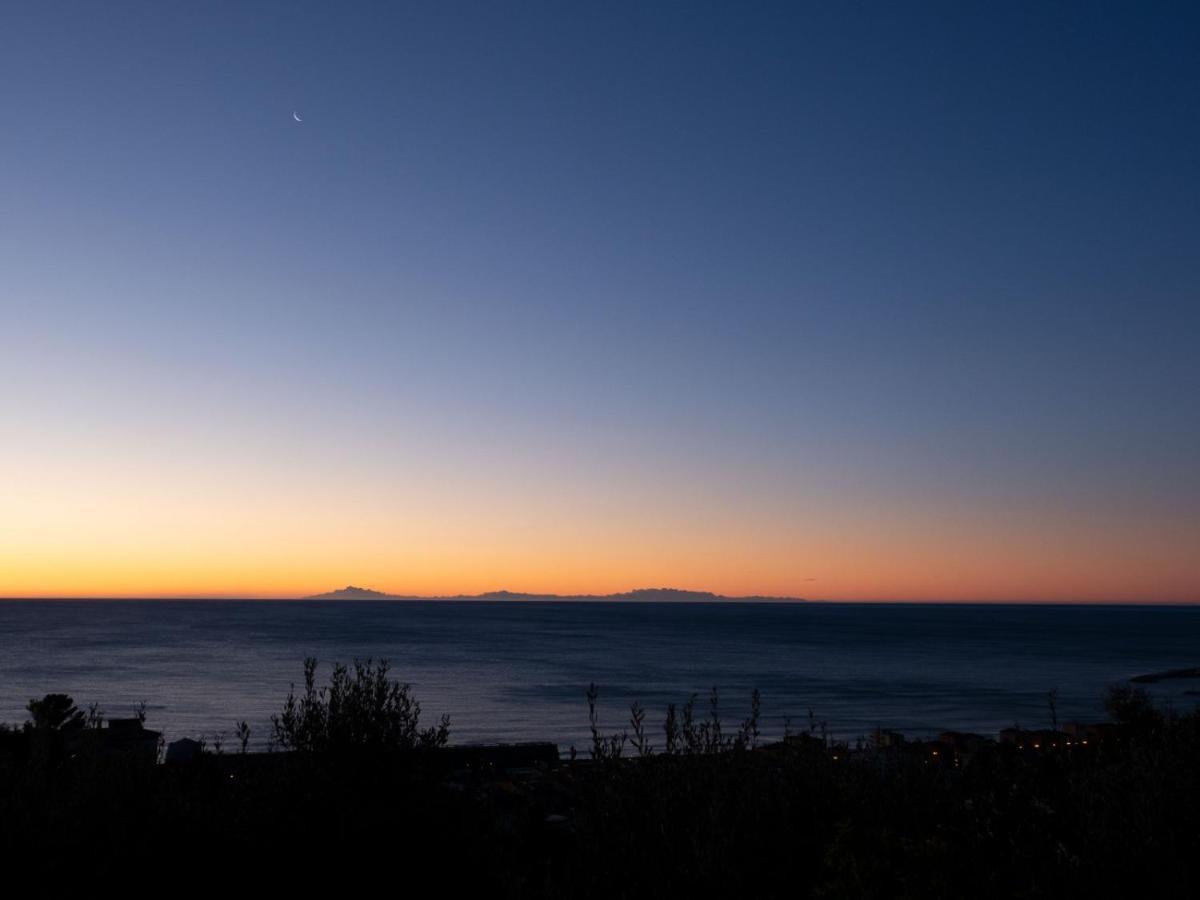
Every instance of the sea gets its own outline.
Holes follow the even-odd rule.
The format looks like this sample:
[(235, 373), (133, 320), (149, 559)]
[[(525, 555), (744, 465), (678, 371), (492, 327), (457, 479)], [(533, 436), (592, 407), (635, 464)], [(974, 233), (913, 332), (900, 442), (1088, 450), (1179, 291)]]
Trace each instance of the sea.
[[(585, 752), (590, 742), (586, 692), (596, 684), (601, 728), (615, 730), (627, 725), (630, 703), (641, 702), (650, 728), (659, 731), (668, 705), (697, 695), (697, 711), (707, 714), (713, 688), (725, 727), (735, 726), (749, 714), (752, 690), (760, 691), (764, 738), (813, 729), (850, 742), (883, 727), (920, 739), (950, 728), (992, 734), (1012, 724), (1042, 729), (1057, 721), (1102, 719), (1104, 689), (1139, 674), (1200, 665), (1200, 607), (933, 604), (540, 602), (496, 601), (75, 601), (0, 601), (0, 722), (22, 722), (28, 700), (52, 692), (69, 693), (82, 709), (94, 704), (108, 717), (127, 717), (144, 701), (148, 725), (166, 736), (229, 740), (237, 721), (249, 722), (254, 748), (268, 745), (272, 714), (279, 711), (292, 684), (302, 682), (304, 658), (317, 657), (323, 678), (332, 663), (387, 659), (395, 678), (410, 683), (428, 724), (449, 714), (452, 743), (550, 741)], [(1169, 679), (1149, 687), (1161, 702), (1181, 711), (1195, 707), (1200, 683)]]

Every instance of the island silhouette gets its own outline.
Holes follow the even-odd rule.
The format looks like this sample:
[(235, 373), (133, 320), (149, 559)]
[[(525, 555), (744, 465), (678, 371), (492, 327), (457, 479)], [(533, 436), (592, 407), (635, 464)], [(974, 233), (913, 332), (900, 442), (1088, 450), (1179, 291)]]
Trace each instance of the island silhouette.
[(519, 592), (499, 590), (475, 594), (424, 596), (393, 594), (348, 584), (343, 588), (301, 598), (305, 600), (462, 600), (495, 601), (513, 600), (520, 601), (608, 601), (653, 602), (804, 602), (805, 598), (782, 596), (728, 596), (705, 591), (696, 591), (671, 588), (638, 588), (626, 592), (603, 594), (564, 594)]

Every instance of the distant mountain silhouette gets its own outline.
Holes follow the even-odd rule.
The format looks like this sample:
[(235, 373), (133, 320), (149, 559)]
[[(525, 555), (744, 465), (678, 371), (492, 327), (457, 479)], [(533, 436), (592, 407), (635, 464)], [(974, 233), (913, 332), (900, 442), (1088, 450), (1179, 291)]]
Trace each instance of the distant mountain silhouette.
[(671, 588), (639, 588), (612, 597), (637, 601), (706, 601), (728, 599), (734, 599), (708, 592), (689, 591)]
[(370, 599), (392, 599), (392, 595), (370, 589), (349, 585), (344, 588), (304, 598), (302, 599), (323, 600), (353, 599), (357, 600)]
[(621, 593), (577, 595), (540, 594), (499, 590), (472, 595), (421, 597), (390, 594), (350, 585), (344, 588), (303, 598), (310, 600), (484, 600), (489, 601), (522, 600), (567, 601), (572, 600), (646, 602), (709, 602), (802, 601), (803, 597), (727, 596), (704, 591), (693, 591), (670, 588), (640, 588)]

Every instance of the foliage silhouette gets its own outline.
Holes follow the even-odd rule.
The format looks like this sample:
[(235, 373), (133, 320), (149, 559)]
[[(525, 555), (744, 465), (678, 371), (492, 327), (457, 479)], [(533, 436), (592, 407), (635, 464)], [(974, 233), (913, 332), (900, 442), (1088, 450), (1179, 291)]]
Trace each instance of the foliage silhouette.
[[(725, 734), (720, 714), (718, 689), (713, 687), (709, 697), (709, 716), (698, 723), (695, 718), (696, 695), (692, 695), (684, 705), (681, 719), (675, 704), (668, 704), (664, 726), (664, 754), (671, 755), (717, 754), (737, 750), (755, 749), (760, 739), (761, 695), (757, 688), (752, 691), (750, 713), (733, 735)], [(626, 743), (630, 743), (639, 758), (655, 755), (655, 749), (645, 730), (645, 708), (636, 700), (630, 706), (629, 729), (606, 735), (600, 732), (598, 711), (599, 689), (594, 683), (589, 685), (586, 695), (592, 744), (592, 759), (612, 760), (621, 759)]]
[(420, 730), (421, 705), (412, 697), (410, 685), (389, 679), (389, 662), (356, 661), (350, 669), (342, 664), (334, 664), (327, 686), (316, 686), (317, 659), (309, 657), (304, 661), (304, 690), (298, 698), (292, 686), (281, 712), (272, 717), (273, 743), (281, 749), (311, 753), (340, 752), (357, 749), (396, 750), (429, 749), (445, 746), (449, 736), (449, 716), (444, 716), (436, 726)]
[(695, 699), (668, 707), (662, 746), (652, 747), (647, 711), (634, 704), (626, 731), (609, 734), (601, 728), (598, 688), (587, 691), (597, 762), (508, 770), (495, 763), (465, 763), (464, 747), (405, 754), (351, 750), (440, 745), (439, 729), (421, 729), (415, 700), (379, 666), (339, 667), (324, 686), (310, 660), (304, 690), (294, 692), (280, 716), (278, 742), (299, 752), (203, 754), (186, 763), (156, 765), (144, 759), (74, 750), (49, 755), (37, 748), (99, 745), (69, 698), (34, 706), (40, 725), (0, 730), (0, 855), (26, 863), (49, 857), (103, 876), (167, 865), (203, 866), (217, 859), (242, 864), (275, 880), (305, 883), (317, 870), (316, 857), (297, 859), (297, 848), (310, 847), (351, 864), (338, 868), (340, 878), (394, 870), (408, 893), (445, 893), (450, 872), (455, 888), (496, 898), (953, 897), (1195, 896), (1200, 882), (1200, 714), (1159, 709), (1144, 692), (1120, 686), (1105, 696), (1114, 722), (1091, 726), (1091, 742), (1047, 750), (986, 741), (968, 760), (934, 759), (920, 743), (856, 753), (830, 740), (814, 714), (806, 732), (765, 744), (759, 733), (761, 698), (752, 695), (750, 712), (736, 728), (720, 723), (720, 705), (711, 694), (702, 715)]
[(46, 695), (40, 700), (31, 699), (26, 708), (30, 714), (32, 727), (36, 730), (54, 732), (71, 730), (84, 727), (88, 720), (88, 715), (78, 709), (71, 697), (65, 694), (52, 693)]

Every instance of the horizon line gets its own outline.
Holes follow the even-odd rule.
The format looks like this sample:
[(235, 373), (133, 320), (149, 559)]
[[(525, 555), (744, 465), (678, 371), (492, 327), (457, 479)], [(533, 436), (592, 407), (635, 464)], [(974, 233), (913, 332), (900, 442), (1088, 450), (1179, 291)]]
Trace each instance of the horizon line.
[(724, 603), (756, 604), (891, 605), (935, 606), (944, 605), (975, 606), (1094, 606), (1179, 607), (1200, 606), (1200, 599), (1180, 600), (1084, 599), (1073, 600), (1036, 598), (981, 599), (959, 598), (829, 598), (753, 595), (721, 595), (710, 592), (679, 590), (687, 594), (712, 594), (712, 600), (682, 599), (625, 599), (622, 593), (598, 594), (539, 594), (508, 591), (505, 598), (494, 597), (497, 592), (483, 592), (478, 594), (428, 595), (383, 594), (378, 597), (324, 598), (318, 595), (177, 594), (101, 595), (0, 595), (0, 602), (258, 602), (271, 603), (304, 602), (356, 603), (389, 602), (441, 602), (540, 603), (551, 602), (600, 603), (704, 603), (710, 605)]

